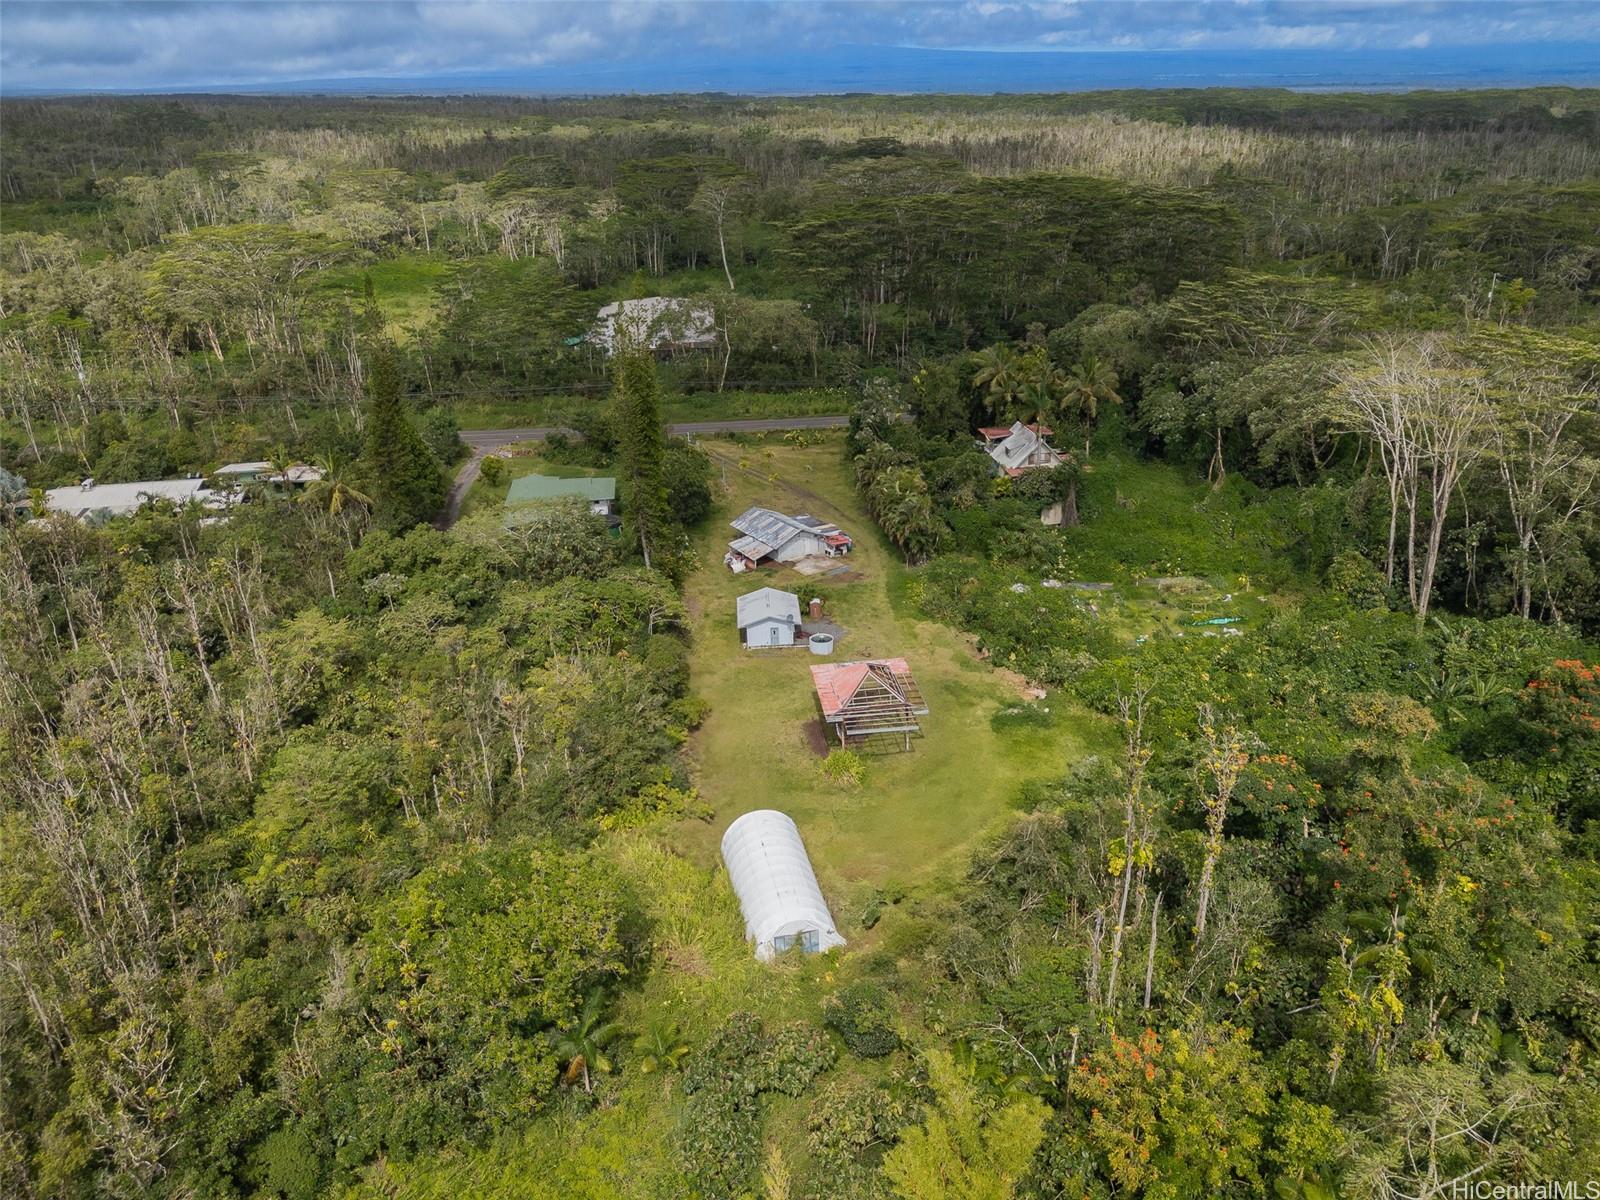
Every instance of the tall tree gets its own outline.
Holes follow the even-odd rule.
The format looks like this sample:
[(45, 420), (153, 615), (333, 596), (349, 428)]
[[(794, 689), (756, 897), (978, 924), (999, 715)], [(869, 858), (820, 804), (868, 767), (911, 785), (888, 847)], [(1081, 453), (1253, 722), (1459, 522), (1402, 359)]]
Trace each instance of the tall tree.
[(703, 180), (691, 205), (710, 220), (715, 234), (722, 267), (730, 293), (736, 289), (728, 258), (726, 227), (729, 220), (736, 217), (740, 198), (744, 189), (744, 182), (727, 171), (716, 171)]
[(1390, 507), (1386, 575), (1393, 582), (1401, 516), (1405, 518), (1406, 577), (1410, 602), (1419, 619), (1427, 617), (1448, 513), (1463, 476), (1491, 445), (1486, 374), (1459, 359), (1436, 336), (1372, 338), (1342, 373), (1334, 410), (1346, 428), (1367, 436), (1376, 451), (1387, 481)]
[(1528, 330), (1497, 329), (1481, 331), (1467, 353), (1490, 370), (1494, 408), (1493, 455), (1503, 487), (1514, 540), (1506, 554), (1512, 577), (1515, 610), (1526, 619), (1533, 615), (1535, 582), (1541, 584), (1550, 613), (1559, 617), (1560, 570), (1551, 568), (1572, 528), (1592, 509), (1600, 488), (1600, 351), (1569, 339)]
[(990, 346), (977, 354), (971, 382), (974, 387), (982, 389), (992, 413), (997, 417), (1009, 411), (1020, 396), (1023, 380), (1020, 357), (1012, 347), (1003, 343)]
[(1084, 458), (1089, 459), (1092, 438), (1098, 419), (1100, 406), (1105, 403), (1121, 403), (1118, 376), (1110, 364), (1091, 354), (1083, 357), (1067, 371), (1062, 385), (1065, 391), (1065, 406), (1074, 411), (1084, 434)]
[(986, 1104), (974, 1083), (959, 1072), (950, 1053), (936, 1048), (927, 1055), (930, 1084), (935, 1097), (921, 1126), (908, 1129), (884, 1161), (884, 1173), (897, 1196), (918, 1200), (1006, 1200), (1014, 1194), (1043, 1137), (1047, 1108), (1035, 1097), (1027, 1096), (1002, 1106)]
[(1202, 868), (1197, 888), (1196, 916), (1194, 929), (1197, 938), (1204, 934), (1214, 883), (1216, 867), (1221, 855), (1229, 804), (1241, 773), (1248, 760), (1242, 735), (1231, 725), (1219, 727), (1210, 703), (1200, 707), (1199, 724), (1203, 742), (1203, 753), (1200, 765), (1202, 805), (1205, 813)]
[(624, 499), (624, 536), (638, 546), (647, 568), (664, 548), (670, 517), (665, 477), (665, 439), (660, 414), (660, 385), (654, 360), (636, 350), (625, 350), (617, 355), (614, 367), (613, 407), (620, 432), (620, 460)]
[(375, 353), (368, 381), (369, 407), (362, 464), (366, 493), (372, 497), (378, 523), (389, 529), (404, 529), (431, 518), (443, 502), (446, 490), (441, 467), (407, 417), (402, 399), (400, 373), (392, 348), (381, 344)]

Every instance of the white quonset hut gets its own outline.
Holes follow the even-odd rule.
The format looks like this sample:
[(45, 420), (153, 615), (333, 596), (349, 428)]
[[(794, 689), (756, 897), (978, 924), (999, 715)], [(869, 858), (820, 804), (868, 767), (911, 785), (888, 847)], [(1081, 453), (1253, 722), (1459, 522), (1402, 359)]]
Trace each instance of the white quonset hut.
[(797, 945), (812, 954), (846, 944), (838, 933), (818, 884), (796, 825), (786, 814), (772, 810), (757, 810), (742, 815), (731, 824), (722, 838), (721, 853), (745, 919), (747, 939), (755, 944), (756, 957), (764, 962)]

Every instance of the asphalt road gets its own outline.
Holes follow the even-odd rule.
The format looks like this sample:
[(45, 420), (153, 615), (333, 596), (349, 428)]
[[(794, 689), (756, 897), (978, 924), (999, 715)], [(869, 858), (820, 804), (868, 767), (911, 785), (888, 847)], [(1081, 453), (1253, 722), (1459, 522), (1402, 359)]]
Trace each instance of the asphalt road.
[[(478, 477), (485, 456), (491, 452), (515, 443), (542, 440), (556, 433), (578, 436), (574, 430), (554, 426), (460, 431), (460, 439), (472, 450), (471, 457), (459, 469), (448, 495), (444, 510), (437, 522), (440, 528), (449, 528), (458, 519), (466, 494)], [(849, 418), (844, 415), (814, 415), (786, 417), (718, 420), (669, 424), (664, 427), (669, 436), (713, 434), (778, 432), (794, 430), (838, 428), (846, 426)]]

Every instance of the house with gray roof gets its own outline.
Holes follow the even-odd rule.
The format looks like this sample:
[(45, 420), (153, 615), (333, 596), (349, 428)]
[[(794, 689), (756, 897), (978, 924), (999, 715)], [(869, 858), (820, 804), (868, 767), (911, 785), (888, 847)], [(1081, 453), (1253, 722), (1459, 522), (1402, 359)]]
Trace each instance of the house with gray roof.
[(741, 536), (729, 542), (724, 562), (736, 573), (770, 562), (787, 563), (814, 556), (830, 557), (848, 554), (853, 546), (853, 540), (836, 525), (807, 514), (790, 516), (763, 507), (751, 507), (730, 523)]
[(79, 484), (49, 489), (45, 496), (46, 511), (53, 513), (64, 513), (89, 522), (130, 515), (151, 502), (168, 501), (180, 506), (192, 500), (211, 508), (227, 507), (228, 497), (206, 488), (206, 480), (197, 476), (191, 478), (99, 484), (89, 477)]
[(1063, 456), (1050, 445), (1047, 439), (1051, 430), (1038, 424), (1026, 425), (1019, 421), (1013, 423), (1008, 429), (986, 428), (980, 430), (983, 440), (980, 446), (989, 456), (997, 474), (1005, 474), (1014, 478), (1031, 469), (1038, 468), (1052, 469), (1062, 464)]
[(220, 485), (239, 487), (247, 485), (262, 485), (272, 487), (300, 488), (321, 480), (324, 476), (321, 469), (300, 462), (281, 469), (271, 462), (262, 460), (226, 464), (209, 473)]
[(617, 301), (601, 307), (587, 340), (603, 349), (607, 356), (614, 354), (621, 345), (637, 346), (654, 352), (713, 349), (719, 344), (714, 311), (710, 304), (685, 298), (660, 296)]
[(797, 595), (769, 587), (765, 587), (738, 597), (736, 603), (736, 619), (742, 643), (749, 649), (794, 646), (801, 626), (801, 610)]

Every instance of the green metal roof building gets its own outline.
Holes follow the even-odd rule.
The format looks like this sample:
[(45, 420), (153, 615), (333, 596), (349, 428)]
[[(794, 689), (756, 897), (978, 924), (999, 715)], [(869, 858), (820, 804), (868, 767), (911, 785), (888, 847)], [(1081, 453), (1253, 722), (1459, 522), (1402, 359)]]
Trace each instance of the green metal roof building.
[(560, 478), (535, 474), (519, 477), (511, 483), (506, 502), (508, 513), (518, 506), (548, 500), (574, 498), (588, 501), (591, 512), (608, 517), (614, 516), (616, 507), (616, 480), (612, 477), (590, 477)]

